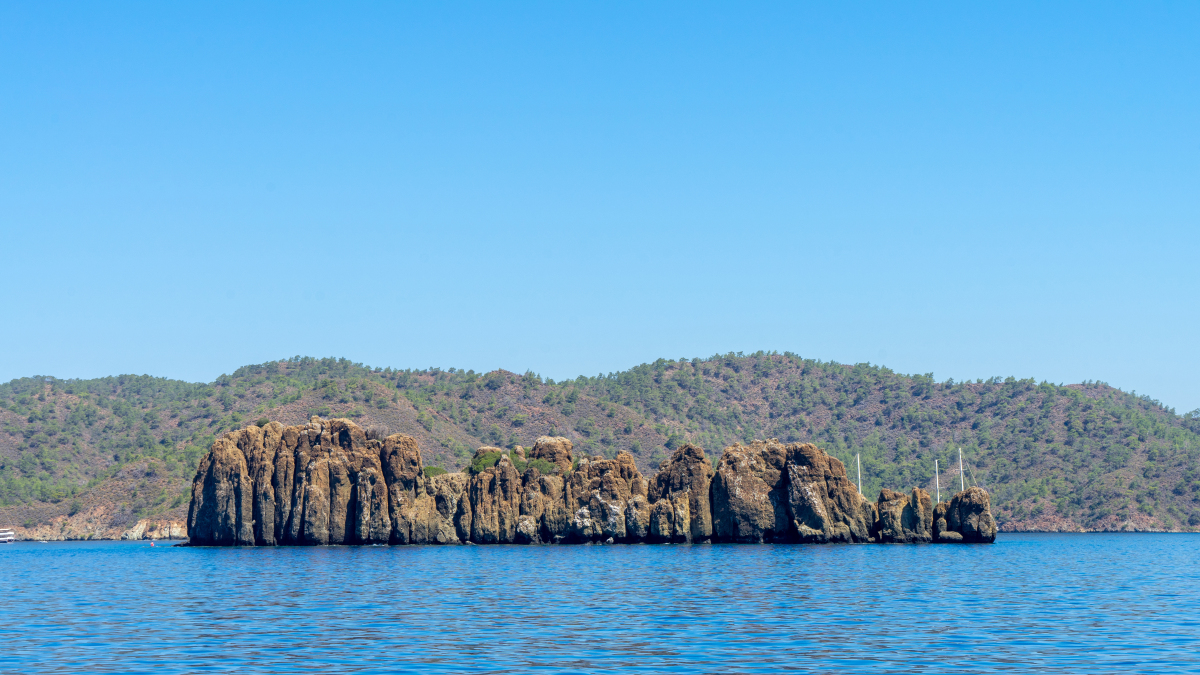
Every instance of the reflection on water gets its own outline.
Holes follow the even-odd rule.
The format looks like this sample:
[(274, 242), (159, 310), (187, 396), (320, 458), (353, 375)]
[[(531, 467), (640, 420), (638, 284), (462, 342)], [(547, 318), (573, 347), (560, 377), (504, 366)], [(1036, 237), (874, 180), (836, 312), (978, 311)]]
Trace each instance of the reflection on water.
[(761, 672), (796, 671), (893, 672), (1175, 672), (1200, 669), (1200, 535), (1003, 535), (993, 546), (762, 546), (356, 547), (253, 549), (152, 548), (146, 543), (26, 543), (0, 547), (7, 601), (0, 609), (0, 638), (5, 646), (4, 672), (505, 672)]

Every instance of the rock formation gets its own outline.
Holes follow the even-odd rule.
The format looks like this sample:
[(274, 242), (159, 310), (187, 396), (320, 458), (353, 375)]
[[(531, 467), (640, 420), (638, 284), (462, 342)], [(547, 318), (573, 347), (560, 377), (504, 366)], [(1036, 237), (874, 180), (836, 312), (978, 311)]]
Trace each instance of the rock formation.
[(980, 487), (970, 487), (964, 491), (956, 493), (948, 503), (939, 503), (933, 512), (933, 541), (940, 542), (994, 543), (998, 528), (990, 511), (990, 495)]
[(792, 519), (789, 509), (786, 481), (786, 447), (774, 441), (757, 441), (747, 446), (736, 444), (726, 449), (718, 464), (712, 484), (713, 523), (714, 535), (720, 541), (755, 543), (786, 541), (790, 536)]
[(650, 490), (649, 496), (654, 505), (651, 510), (649, 533), (652, 541), (697, 543), (710, 540), (713, 533), (713, 524), (710, 494), (710, 486), (714, 471), (703, 450), (693, 444), (685, 444), (675, 450), (671, 458), (662, 462)]
[(811, 444), (782, 444), (774, 439), (727, 447), (714, 468), (702, 449), (688, 443), (676, 449), (650, 481), (640, 474), (631, 455), (576, 457), (569, 439), (543, 436), (529, 449), (479, 448), (469, 472), (426, 476), (417, 442), (409, 436), (372, 432), (371, 437), (350, 420), (312, 418), (307, 424), (288, 427), (272, 422), (263, 427), (250, 426), (217, 439), (197, 467), (186, 529), (192, 545), (481, 544), (775, 542), (823, 543), (834, 542), (992, 542), (997, 534), (987, 492), (975, 486), (934, 507), (926, 491), (915, 487), (910, 495), (883, 489), (877, 505), (866, 500), (849, 479), (842, 463)]
[(602, 541), (627, 542), (639, 542), (646, 538), (649, 522), (648, 482), (642, 477), (629, 453), (621, 451), (615, 460), (601, 457), (582, 458), (566, 480), (566, 498), (570, 518), (567, 539), (576, 542)]
[(713, 506), (715, 538), (719, 541), (744, 542), (798, 541), (808, 543), (845, 542), (867, 542), (872, 540), (875, 510), (849, 479), (842, 463), (811, 444), (782, 444), (774, 440), (755, 442), (746, 446), (736, 444), (724, 451), (713, 482)]
[(933, 540), (931, 531), (933, 508), (932, 501), (927, 491), (915, 487), (910, 496), (884, 488), (881, 492), (877, 504), (878, 516), (876, 536), (881, 543), (902, 543), (929, 542)]

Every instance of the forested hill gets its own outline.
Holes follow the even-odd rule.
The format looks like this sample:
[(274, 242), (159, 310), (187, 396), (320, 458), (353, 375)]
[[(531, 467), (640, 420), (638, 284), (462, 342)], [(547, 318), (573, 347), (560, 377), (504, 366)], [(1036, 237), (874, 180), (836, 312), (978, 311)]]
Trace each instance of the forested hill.
[(647, 474), (680, 443), (694, 441), (715, 458), (727, 444), (759, 438), (814, 442), (844, 461), (853, 477), (856, 454), (861, 455), (863, 492), (874, 499), (881, 487), (935, 489), (934, 462), (938, 459), (943, 496), (959, 487), (958, 447), (967, 463), (966, 481), (989, 489), (1001, 530), (1147, 529), (1200, 530), (1200, 412), (1179, 415), (1155, 401), (1096, 383), (1061, 386), (1011, 378), (969, 382), (936, 382), (931, 375), (902, 376), (882, 367), (806, 360), (791, 354), (759, 353), (645, 364), (624, 372), (555, 383), (531, 373), (374, 369), (342, 359), (297, 358), (244, 367), (207, 385), (143, 376), (124, 376), (87, 380), (25, 378), (0, 385), (0, 526), (80, 528), (83, 521), (112, 533), (144, 517), (182, 518), (196, 463), (217, 434), (267, 418), (295, 425), (311, 416), (346, 416), (417, 437), (427, 464), (454, 470), (464, 465), (478, 445), (530, 445), (538, 435), (567, 435), (583, 453), (611, 456), (628, 449)]

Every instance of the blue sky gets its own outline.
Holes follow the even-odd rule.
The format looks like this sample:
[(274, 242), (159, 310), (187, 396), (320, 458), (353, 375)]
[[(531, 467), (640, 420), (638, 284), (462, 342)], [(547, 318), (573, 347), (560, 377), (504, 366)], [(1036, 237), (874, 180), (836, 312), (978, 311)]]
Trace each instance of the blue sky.
[(1196, 255), (1200, 241), (1200, 5), (1193, 3), (752, 4), (748, 3), (26, 3), (0, 4), (0, 279), (6, 302), (0, 341), (0, 381), (38, 373), (73, 378), (137, 372), (206, 382), (241, 365), (296, 355), (341, 356), (379, 366), (530, 370), (555, 378), (620, 370), (651, 360), (764, 349), (962, 379), (1007, 375), (1067, 382), (1096, 379), (1157, 398), (1181, 411), (1200, 407)]

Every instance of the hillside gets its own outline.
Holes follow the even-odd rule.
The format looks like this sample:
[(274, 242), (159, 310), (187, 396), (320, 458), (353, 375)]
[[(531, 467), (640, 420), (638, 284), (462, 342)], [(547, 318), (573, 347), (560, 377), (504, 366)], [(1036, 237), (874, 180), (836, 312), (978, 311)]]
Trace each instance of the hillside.
[(28, 377), (0, 385), (0, 526), (14, 525), (67, 536), (113, 536), (142, 518), (182, 520), (195, 464), (217, 434), (266, 418), (296, 425), (312, 415), (345, 416), (417, 437), (427, 464), (454, 470), (464, 465), (478, 445), (529, 445), (540, 435), (567, 435), (583, 453), (610, 456), (628, 449), (643, 472), (652, 473), (673, 448), (687, 440), (702, 445), (712, 457), (732, 442), (774, 437), (784, 441), (813, 441), (844, 461), (853, 476), (855, 454), (861, 454), (863, 491), (873, 497), (882, 486), (921, 486), (934, 491), (934, 459), (940, 461), (943, 496), (958, 486), (957, 447), (967, 459), (966, 481), (989, 489), (1001, 530), (1200, 529), (1200, 414), (1178, 415), (1154, 401), (1096, 383), (1062, 386), (1010, 378), (970, 382), (935, 382), (931, 375), (905, 376), (881, 367), (805, 360), (791, 354), (758, 354), (648, 363), (624, 372), (557, 383), (530, 373), (374, 369), (342, 359), (297, 358), (241, 368), (206, 385), (145, 376), (124, 376), (85, 380)]

